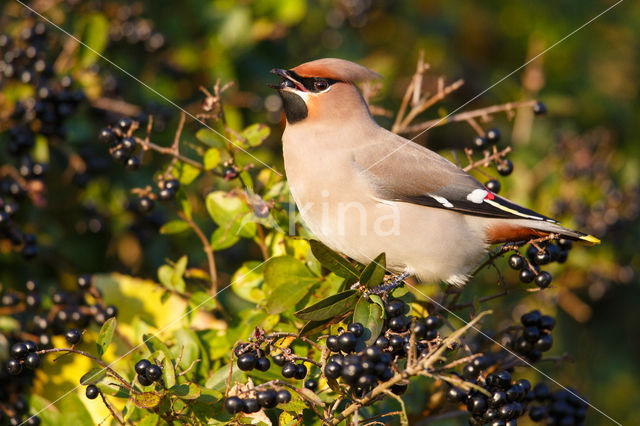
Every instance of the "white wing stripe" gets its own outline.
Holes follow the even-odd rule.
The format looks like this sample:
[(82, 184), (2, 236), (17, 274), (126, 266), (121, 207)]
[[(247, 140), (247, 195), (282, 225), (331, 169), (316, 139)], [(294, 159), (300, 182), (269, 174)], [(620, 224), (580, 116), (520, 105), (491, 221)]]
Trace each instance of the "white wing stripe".
[(544, 218), (536, 216), (528, 215), (524, 213), (519, 212), (516, 210), (509, 208), (489, 199), (485, 199), (484, 202), (488, 203), (499, 209), (510, 213), (521, 217), (537, 220), (544, 221)]

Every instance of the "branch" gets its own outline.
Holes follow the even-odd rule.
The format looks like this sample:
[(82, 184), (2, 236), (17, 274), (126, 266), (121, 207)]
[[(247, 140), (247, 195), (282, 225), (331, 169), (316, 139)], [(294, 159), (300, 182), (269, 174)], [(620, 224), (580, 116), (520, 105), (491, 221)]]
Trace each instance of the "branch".
[(200, 240), (203, 246), (203, 248), (207, 257), (208, 264), (211, 281), (211, 294), (215, 296), (217, 289), (217, 272), (215, 263), (213, 250), (210, 243), (208, 239), (198, 225), (189, 217), (182, 212), (178, 210), (177, 212), (178, 216), (184, 220), (196, 234)]
[(411, 126), (404, 127), (398, 130), (399, 133), (408, 133), (417, 132), (454, 122), (466, 121), (471, 118), (486, 117), (492, 114), (500, 112), (511, 111), (518, 108), (531, 107), (537, 103), (537, 100), (526, 100), (528, 101), (510, 102), (499, 105), (495, 105), (488, 107), (464, 112), (446, 117), (431, 120)]

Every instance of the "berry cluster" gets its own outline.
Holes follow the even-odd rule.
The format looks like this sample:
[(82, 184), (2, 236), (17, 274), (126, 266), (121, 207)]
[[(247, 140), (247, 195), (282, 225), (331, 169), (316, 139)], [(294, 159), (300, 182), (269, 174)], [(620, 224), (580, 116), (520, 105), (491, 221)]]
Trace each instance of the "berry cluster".
[(289, 391), (285, 389), (279, 389), (279, 390), (268, 388), (270, 389), (258, 390), (252, 390), (253, 395), (249, 394), (245, 399), (238, 396), (231, 396), (227, 398), (224, 404), (225, 410), (231, 414), (236, 414), (241, 412), (248, 413), (254, 413), (258, 411), (262, 408), (267, 409), (273, 408), (277, 406), (277, 404), (285, 404), (291, 401), (291, 395)]
[(3, 171), (0, 172), (0, 240), (6, 239), (29, 260), (39, 254), (35, 234), (23, 233), (17, 217), (19, 203), (28, 195), (36, 205), (42, 204), (42, 194), (44, 190), (43, 179), (47, 171), (48, 165), (34, 160), (32, 152), (39, 134), (47, 141), (65, 136), (65, 120), (73, 114), (85, 97), (83, 90), (73, 90), (73, 80), (69, 77), (55, 78), (52, 66), (46, 54), (46, 23), (30, 23), (22, 29), (17, 37), (12, 38), (10, 34), (0, 34), (0, 86), (30, 86), (31, 90), (27, 91), (28, 95), (15, 102), (6, 122), (8, 140), (5, 146), (9, 155)]
[[(470, 424), (477, 425), (489, 423), (493, 426), (506, 425), (516, 425), (516, 419), (526, 414), (528, 404), (531, 399), (531, 386), (529, 381), (525, 379), (513, 380), (508, 370), (498, 370), (483, 377), (475, 377), (476, 384), (484, 388), (491, 395), (489, 396), (475, 390), (467, 392), (457, 387), (451, 387), (448, 391), (447, 396), (450, 401), (465, 404), (467, 409), (471, 414)], [(489, 366), (486, 357), (482, 356), (474, 359), (471, 364), (480, 371)]]
[(574, 425), (583, 424), (588, 407), (587, 401), (578, 395), (575, 391), (562, 389), (552, 393), (547, 385), (543, 383), (539, 383), (533, 389), (533, 400), (538, 404), (532, 404), (529, 410), (529, 415), (532, 420), (538, 422), (544, 420), (546, 424), (559, 425)]
[(165, 46), (165, 38), (163, 34), (155, 30), (152, 21), (140, 17), (143, 11), (142, 6), (137, 3), (120, 5), (116, 8), (111, 10), (111, 15), (109, 30), (109, 37), (110, 41), (115, 42), (125, 41), (131, 45), (141, 45), (149, 52), (155, 52)]
[(555, 262), (562, 263), (566, 262), (569, 252), (572, 247), (572, 241), (564, 238), (559, 238), (556, 244), (547, 241), (535, 245), (531, 243), (526, 252), (526, 259), (519, 253), (515, 253), (510, 256), (508, 262), (511, 268), (515, 270), (519, 270), (519, 278), (522, 283), (529, 283), (534, 282), (539, 288), (546, 288), (552, 283), (552, 275), (547, 271), (540, 270), (540, 266), (546, 265)]
[(141, 160), (142, 150), (138, 149), (139, 145), (135, 138), (131, 136), (137, 128), (139, 124), (126, 117), (119, 120), (115, 126), (103, 128), (99, 134), (98, 139), (108, 147), (111, 156), (115, 161), (124, 164), (128, 170), (138, 170), (141, 164)]
[(152, 363), (146, 359), (142, 359), (135, 364), (135, 370), (137, 374), (137, 379), (141, 386), (148, 386), (156, 382), (161, 380), (162, 376), (162, 369), (157, 365)]
[[(411, 334), (415, 336), (415, 349), (417, 356), (429, 348), (429, 343), (438, 337), (438, 327), (442, 324), (438, 317), (432, 316), (421, 319), (404, 316), (409, 307), (405, 302), (399, 299), (392, 299), (385, 306), (387, 320), (383, 329), (374, 344), (356, 352), (358, 341), (364, 331), (363, 325), (359, 323), (349, 324), (346, 331), (342, 330), (341, 334), (328, 336), (326, 340), (326, 346), (332, 352), (337, 354), (331, 356), (325, 365), (323, 372), (328, 379), (340, 379), (349, 386), (356, 396), (362, 396), (379, 383), (389, 380), (393, 375), (391, 365), (393, 361), (406, 357), (412, 351), (411, 340)], [(407, 388), (406, 384), (396, 384), (391, 389), (393, 393), (402, 394)]]
[(553, 342), (551, 331), (555, 327), (555, 322), (554, 318), (548, 315), (542, 315), (538, 309), (525, 314), (521, 316), (521, 321), (523, 328), (521, 334), (515, 338), (512, 345), (513, 349), (527, 358), (530, 362), (535, 362), (541, 359), (542, 353), (551, 349)]

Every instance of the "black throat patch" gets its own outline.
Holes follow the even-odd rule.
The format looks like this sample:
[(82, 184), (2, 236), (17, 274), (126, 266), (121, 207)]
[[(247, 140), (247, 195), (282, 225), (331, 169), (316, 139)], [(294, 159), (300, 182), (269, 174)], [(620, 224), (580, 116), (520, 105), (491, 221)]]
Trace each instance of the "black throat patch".
[(304, 101), (301, 97), (291, 92), (281, 90), (279, 93), (283, 101), (283, 104), (287, 120), (291, 124), (292, 124), (302, 120), (308, 116), (308, 110)]

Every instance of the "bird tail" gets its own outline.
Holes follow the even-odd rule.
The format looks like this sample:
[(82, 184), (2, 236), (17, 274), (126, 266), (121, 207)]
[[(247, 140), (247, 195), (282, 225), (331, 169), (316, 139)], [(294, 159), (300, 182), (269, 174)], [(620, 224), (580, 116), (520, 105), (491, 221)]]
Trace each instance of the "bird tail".
[(490, 244), (497, 244), (511, 242), (522, 241), (532, 237), (542, 237), (553, 233), (557, 234), (561, 237), (588, 245), (595, 245), (600, 244), (600, 240), (594, 236), (564, 227), (549, 221), (542, 221), (526, 219), (520, 219), (518, 220), (496, 220), (491, 222), (488, 227), (487, 233)]

